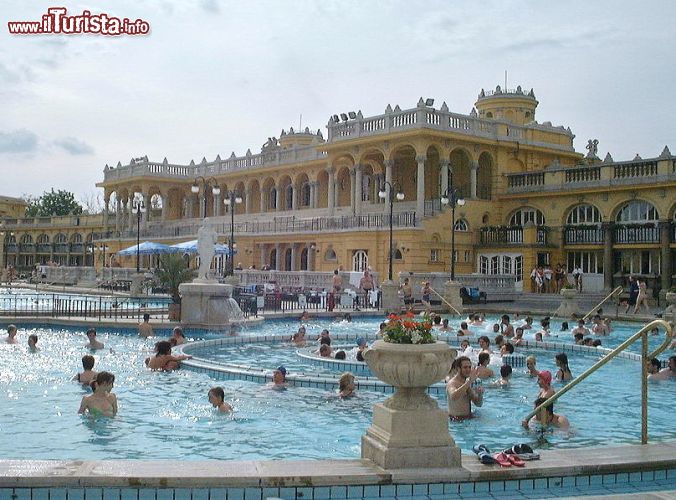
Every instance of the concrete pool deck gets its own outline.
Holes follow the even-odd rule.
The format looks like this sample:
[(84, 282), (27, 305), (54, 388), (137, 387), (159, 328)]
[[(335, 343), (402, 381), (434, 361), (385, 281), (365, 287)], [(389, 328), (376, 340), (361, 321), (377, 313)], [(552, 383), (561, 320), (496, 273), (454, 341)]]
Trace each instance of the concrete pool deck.
[(548, 484), (572, 476), (614, 476), (613, 482), (622, 482), (620, 476), (651, 471), (676, 469), (676, 442), (652, 444), (542, 451), (540, 460), (527, 462), (523, 468), (481, 465), (474, 455), (463, 455), (463, 466), (455, 469), (418, 469), (384, 470), (367, 460), (245, 461), (180, 461), (180, 467), (174, 458), (163, 461), (121, 460), (86, 461), (52, 460), (0, 460), (0, 488), (101, 487), (134, 488), (275, 488), (366, 485), (379, 485), (513, 481), (532, 481), (542, 478), (550, 478)]

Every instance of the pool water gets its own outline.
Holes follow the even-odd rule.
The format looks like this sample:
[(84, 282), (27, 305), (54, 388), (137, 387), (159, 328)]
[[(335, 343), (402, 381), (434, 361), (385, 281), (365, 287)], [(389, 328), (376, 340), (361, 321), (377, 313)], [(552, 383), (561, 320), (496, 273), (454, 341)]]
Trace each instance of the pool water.
[(166, 308), (171, 299), (160, 296), (151, 296), (140, 298), (136, 298), (120, 296), (92, 295), (82, 295), (66, 293), (56, 293), (38, 292), (24, 288), (12, 288), (2, 287), (0, 291), (0, 310), (39, 311), (50, 311), (55, 299), (86, 302), (108, 308), (115, 307), (133, 307)]
[[(100, 329), (98, 337), (107, 347), (95, 353), (96, 369), (112, 371), (116, 376), (114, 391), (119, 399), (119, 414), (116, 418), (95, 420), (77, 415), (80, 399), (89, 391), (69, 379), (81, 369), (81, 356), (90, 352), (84, 346), (86, 339), (81, 332), (52, 328), (19, 329), (19, 345), (0, 344), (0, 451), (5, 459), (289, 459), (356, 458), (360, 456), (360, 439), (371, 422), (372, 406), (388, 396), (361, 390), (355, 398), (337, 399), (334, 391), (293, 386), (285, 391), (274, 391), (259, 383), (235, 380), (215, 381), (206, 374), (184, 369), (169, 373), (147, 371), (143, 362), (157, 339), (140, 339), (135, 333)], [(520, 420), (531, 408), (537, 389), (535, 380), (516, 372), (511, 388), (486, 390), (484, 406), (476, 410), (476, 419), (449, 424), (454, 439), (465, 452), (480, 442), (496, 449), (520, 442), (536, 443), (541, 447), (573, 447), (639, 442), (640, 433), (640, 364), (617, 358), (558, 402), (555, 411), (570, 417), (573, 432), (540, 435), (520, 428)], [(222, 360), (272, 369), (284, 363), (290, 372), (303, 371), (338, 378), (340, 370), (334, 371), (300, 359), (291, 344), (262, 343), (213, 349), (212, 355)], [(672, 409), (676, 396), (676, 383), (669, 381), (650, 385), (650, 442), (676, 439)], [(307, 338), (313, 341), (324, 326), (333, 332), (373, 334), (381, 319), (366, 319), (347, 324), (318, 320), (309, 325)], [(243, 335), (291, 335), (298, 326), (298, 321), (269, 321), (245, 331)], [(232, 415), (217, 415), (206, 400), (209, 387), (223, 385), (227, 399), (236, 408)], [(595, 357), (569, 356), (572, 373), (578, 374), (595, 362)], [(553, 352), (536, 351), (539, 369), (555, 370)], [(38, 333), (40, 352), (27, 352), (26, 341), (29, 333)], [(618, 327), (612, 335), (619, 338), (636, 330), (635, 324), (624, 331)], [(438, 399), (442, 409), (447, 404), (444, 396)]]

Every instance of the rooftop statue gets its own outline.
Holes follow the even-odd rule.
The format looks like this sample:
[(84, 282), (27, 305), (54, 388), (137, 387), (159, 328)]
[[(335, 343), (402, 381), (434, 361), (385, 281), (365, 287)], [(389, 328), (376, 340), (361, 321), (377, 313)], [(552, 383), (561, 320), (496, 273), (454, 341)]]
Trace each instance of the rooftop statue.
[(586, 156), (588, 158), (597, 158), (598, 146), (599, 141), (596, 139), (590, 139), (587, 144), (586, 148), (588, 152)]

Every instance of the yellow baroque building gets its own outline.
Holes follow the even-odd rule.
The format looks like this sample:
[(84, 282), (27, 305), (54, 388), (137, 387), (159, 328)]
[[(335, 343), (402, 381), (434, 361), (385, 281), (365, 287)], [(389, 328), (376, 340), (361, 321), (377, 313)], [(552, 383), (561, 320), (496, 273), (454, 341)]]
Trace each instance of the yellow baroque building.
[[(5, 262), (25, 266), (45, 261), (47, 245), (38, 250), (41, 241), (50, 243), (57, 262), (72, 265), (102, 265), (104, 259), (88, 257), (87, 244), (95, 254), (105, 248), (109, 255), (136, 242), (138, 226), (141, 238), (170, 244), (195, 238), (205, 216), (227, 243), (232, 229), (238, 250), (235, 262), (245, 268), (254, 266), (285, 270), (360, 270), (369, 265), (383, 277), (388, 271), (391, 221), (394, 271), (449, 272), (451, 255), (451, 211), (439, 201), (449, 188), (466, 203), (454, 211), (456, 273), (513, 274), (525, 291), (530, 289), (530, 271), (536, 264), (582, 268), (588, 290), (602, 290), (624, 282), (630, 273), (648, 278), (649, 287), (671, 288), (676, 257), (676, 159), (666, 146), (658, 156), (621, 161), (597, 158), (597, 141), (589, 140), (586, 155), (574, 151), (571, 128), (536, 121), (537, 100), (533, 91), (497, 88), (493, 91), (481, 91), (469, 115), (452, 112), (445, 103), (435, 109), (432, 99), (421, 100), (411, 109), (387, 106), (382, 115), (367, 117), (354, 112), (329, 117), (326, 140), (321, 132), (282, 130), (280, 137), (269, 137), (259, 152), (182, 165), (139, 158), (103, 170), (104, 214), (78, 218), (78, 224), (56, 228), (21, 219), (4, 220), (13, 235), (5, 238)], [(73, 237), (84, 246), (71, 247)], [(54, 253), (57, 237), (62, 247)], [(121, 264), (133, 266), (133, 258)]]

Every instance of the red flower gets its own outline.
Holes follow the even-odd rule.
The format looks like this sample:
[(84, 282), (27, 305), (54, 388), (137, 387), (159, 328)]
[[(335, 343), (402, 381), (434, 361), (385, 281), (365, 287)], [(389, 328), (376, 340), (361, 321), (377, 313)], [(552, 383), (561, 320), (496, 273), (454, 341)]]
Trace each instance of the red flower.
[(411, 318), (415, 317), (415, 314), (411, 311), (407, 311), (409, 312), (406, 312), (405, 316), (409, 318)]

